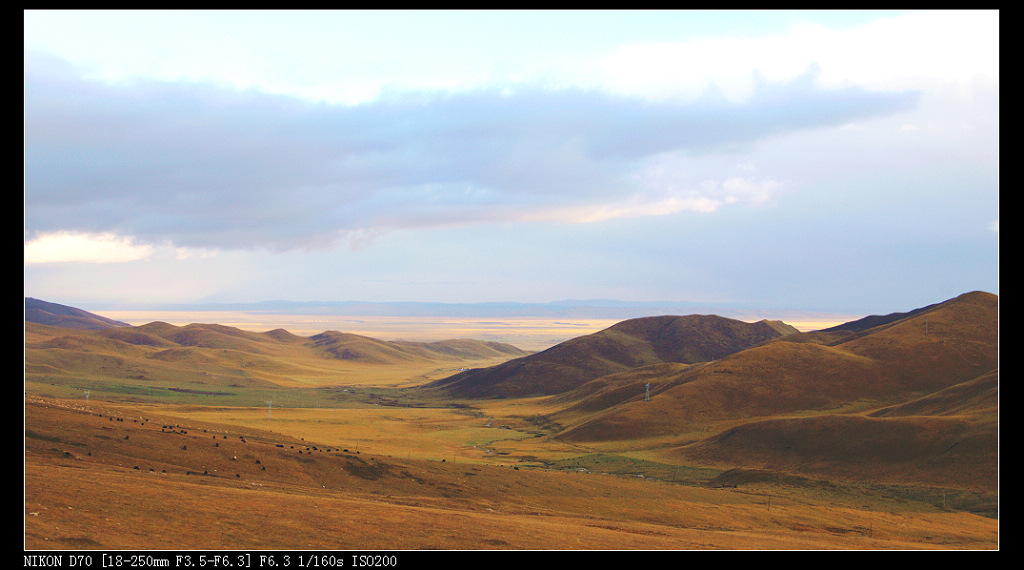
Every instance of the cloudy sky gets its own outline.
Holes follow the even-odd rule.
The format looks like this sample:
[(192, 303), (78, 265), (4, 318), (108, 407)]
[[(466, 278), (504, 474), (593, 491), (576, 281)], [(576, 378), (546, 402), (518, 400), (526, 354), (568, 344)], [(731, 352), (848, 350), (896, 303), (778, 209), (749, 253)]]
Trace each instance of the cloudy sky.
[(139, 307), (163, 303), (362, 300), (463, 302), (604, 299), (748, 303), (774, 308), (873, 313), (909, 310), (972, 290), (998, 291), (999, 13), (994, 11), (882, 12), (495, 11), (459, 12), (26, 11), (25, 16), (24, 137), (25, 295), (90, 309)]

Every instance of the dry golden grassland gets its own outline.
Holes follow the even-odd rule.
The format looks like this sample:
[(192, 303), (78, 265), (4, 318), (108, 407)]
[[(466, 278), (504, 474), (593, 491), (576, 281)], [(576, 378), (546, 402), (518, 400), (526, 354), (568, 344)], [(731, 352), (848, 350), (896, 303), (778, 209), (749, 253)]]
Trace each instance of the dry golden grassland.
[[(736, 419), (722, 419), (662, 433), (657, 429), (695, 381), (682, 383), (677, 396), (607, 408), (574, 408), (558, 397), (450, 400), (437, 393), (411, 389), (465, 367), (485, 367), (512, 357), (499, 355), (410, 358), (395, 347), (360, 338), (326, 338), (314, 348), (286, 334), (161, 325), (109, 332), (74, 331), (26, 324), (24, 541), (26, 549), (393, 550), (698, 550), (709, 549), (990, 550), (999, 548), (999, 520), (943, 505), (945, 490), (916, 483), (900, 492), (854, 479), (766, 476), (759, 456), (742, 446), (746, 469), (681, 451), (688, 443), (744, 424)], [(747, 365), (764, 370), (778, 352), (754, 351), (750, 361), (737, 358), (706, 367), (706, 379), (718, 381)], [(619, 389), (647, 381), (646, 377), (611, 378), (605, 387), (575, 401), (593, 404)], [(791, 415), (765, 413), (774, 431), (738, 430), (737, 440), (783, 434)], [(859, 359), (826, 347), (784, 346), (787, 353), (820, 353), (858, 369)], [(628, 438), (594, 439), (595, 426), (629, 426)], [(685, 365), (659, 367), (660, 373), (684, 374)], [(796, 397), (765, 392), (766, 402)], [(881, 423), (887, 419), (858, 417), (849, 421)], [(848, 425), (823, 417), (829, 428)]]
[[(454, 411), (377, 409), (273, 411), (269, 421), (264, 410), (226, 410), (29, 398), (26, 402), (25, 543), (27, 549), (845, 549), (996, 549), (997, 521), (850, 488), (828, 491), (771, 485), (748, 485), (720, 488), (580, 470), (541, 469), (514, 455), (498, 462), (473, 444), (491, 438), (478, 418)], [(506, 441), (551, 460), (573, 456), (573, 449), (524, 444), (529, 437), (511, 425), (512, 439), (490, 439), (497, 449)], [(501, 420), (514, 420), (524, 409), (511, 406), (512, 417), (502, 418), (499, 404), (485, 410)]]

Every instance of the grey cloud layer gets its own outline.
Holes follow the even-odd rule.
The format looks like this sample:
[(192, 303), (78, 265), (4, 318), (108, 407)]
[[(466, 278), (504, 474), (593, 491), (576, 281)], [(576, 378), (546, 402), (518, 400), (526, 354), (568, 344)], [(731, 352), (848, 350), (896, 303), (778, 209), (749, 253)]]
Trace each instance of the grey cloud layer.
[(801, 129), (826, 127), (907, 110), (918, 102), (914, 93), (874, 93), (853, 89), (823, 91), (814, 87), (812, 74), (782, 86), (761, 85), (752, 100), (738, 105), (712, 96), (697, 102), (645, 101), (580, 90), (483, 90), (451, 94), (407, 94), (357, 106), (335, 106), (252, 92), (235, 92), (207, 85), (144, 83), (113, 85), (89, 82), (58, 66), (38, 67), (27, 57), (25, 85), (25, 221), (27, 234), (56, 230), (109, 231), (151, 242), (169, 241), (180, 246), (223, 248), (296, 248), (331, 244), (344, 232), (396, 226), (423, 226), (513, 218), (542, 209), (600, 204), (636, 191), (629, 177), (645, 159), (670, 151), (710, 152)]

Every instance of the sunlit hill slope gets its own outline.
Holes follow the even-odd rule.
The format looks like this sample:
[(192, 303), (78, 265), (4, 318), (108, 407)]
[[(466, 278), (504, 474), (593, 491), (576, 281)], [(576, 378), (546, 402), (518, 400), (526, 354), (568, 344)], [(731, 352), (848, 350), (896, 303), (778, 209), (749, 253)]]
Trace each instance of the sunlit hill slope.
[(98, 389), (153, 395), (188, 392), (226, 394), (253, 388), (306, 387), (373, 382), (386, 383), (396, 378), (414, 378), (437, 371), (452, 371), (465, 366), (486, 364), (528, 354), (508, 344), (462, 339), (431, 342), (387, 341), (331, 330), (306, 338), (281, 329), (264, 332), (252, 332), (217, 324), (191, 324), (181, 327), (158, 321), (138, 326), (109, 326), (96, 330), (67, 329), (62, 320), (47, 320), (55, 324), (31, 322), (32, 314), (25, 314), (25, 375), (28, 382), (49, 382), (58, 386), (70, 380), (81, 386), (94, 382)]

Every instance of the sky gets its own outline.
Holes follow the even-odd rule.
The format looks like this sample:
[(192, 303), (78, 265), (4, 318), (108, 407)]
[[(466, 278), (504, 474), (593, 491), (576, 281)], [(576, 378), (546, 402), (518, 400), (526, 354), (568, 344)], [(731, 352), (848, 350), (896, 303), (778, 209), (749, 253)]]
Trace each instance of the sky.
[(162, 304), (315, 301), (547, 302), (568, 299), (734, 303), (784, 309), (876, 314), (909, 310), (978, 289), (998, 294), (999, 212), (999, 11), (24, 11), (24, 187), (25, 295), (93, 310), (143, 308)]

